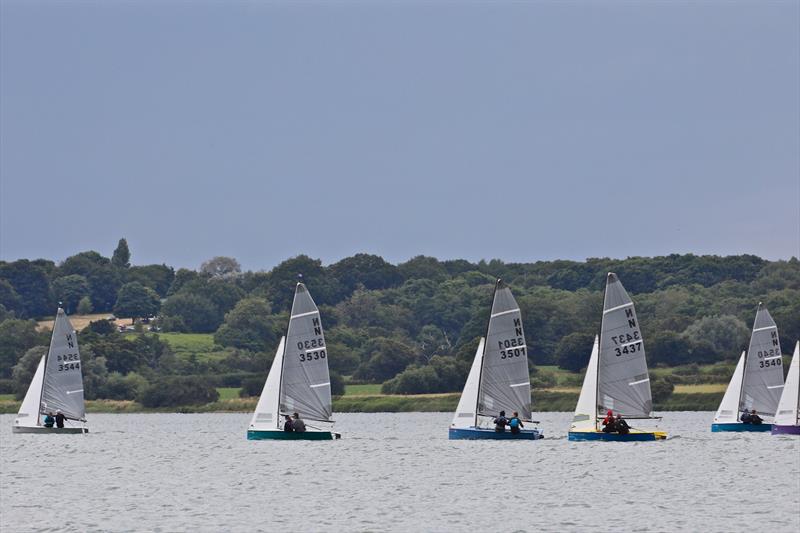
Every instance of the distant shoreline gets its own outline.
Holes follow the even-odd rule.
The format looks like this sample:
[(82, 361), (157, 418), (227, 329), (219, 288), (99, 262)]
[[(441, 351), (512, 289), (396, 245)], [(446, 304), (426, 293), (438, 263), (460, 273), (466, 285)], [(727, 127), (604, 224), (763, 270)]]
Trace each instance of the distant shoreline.
[[(368, 395), (335, 397), (332, 410), (339, 413), (412, 412), (454, 412), (461, 393), (445, 393), (443, 394), (397, 395)], [(87, 413), (176, 413), (253, 412), (258, 399), (253, 397), (227, 399), (203, 405), (180, 406), (157, 408), (146, 408), (134, 401), (128, 400), (94, 400), (86, 402)], [(677, 411), (714, 411), (719, 406), (723, 393), (674, 393), (665, 402), (656, 402), (653, 410), (662, 412)], [(573, 412), (578, 398), (577, 393), (542, 390), (533, 394), (533, 412)], [(21, 402), (3, 399), (0, 403), (0, 414), (17, 414)]]

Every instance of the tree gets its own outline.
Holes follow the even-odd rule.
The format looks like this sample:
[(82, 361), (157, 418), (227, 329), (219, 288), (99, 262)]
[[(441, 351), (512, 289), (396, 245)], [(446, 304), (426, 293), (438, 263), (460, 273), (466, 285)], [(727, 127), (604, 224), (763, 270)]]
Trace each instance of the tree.
[(219, 399), (219, 394), (215, 387), (205, 379), (194, 376), (178, 376), (174, 377), (163, 377), (159, 378), (146, 387), (139, 393), (137, 400), (143, 405), (150, 408), (183, 406), (204, 404), (214, 402)]
[(693, 323), (684, 330), (683, 336), (692, 340), (704, 340), (710, 343), (721, 359), (737, 357), (741, 350), (746, 348), (750, 332), (746, 324), (740, 319), (732, 315), (722, 315), (720, 316), (705, 316)]
[(30, 349), (38, 345), (47, 343), (48, 339), (47, 334), (38, 332), (36, 322), (30, 320), (12, 319), (8, 319), (0, 323), (0, 377), (6, 378), (11, 376), (12, 368), (25, 353)]
[(19, 297), (21, 316), (28, 317), (39, 317), (53, 314), (55, 309), (48, 275), (46, 269), (35, 262), (22, 259), (11, 263), (0, 262), (0, 279), (6, 280), (12, 287), (14, 291)]
[(590, 357), (594, 338), (591, 334), (576, 332), (565, 336), (558, 343), (555, 353), (555, 362), (561, 368), (574, 372), (578, 372), (587, 367)]
[(13, 367), (11, 373), (12, 380), (14, 381), (14, 390), (17, 400), (23, 399), (30, 385), (38, 365), (43, 356), (48, 353), (48, 347), (42, 345), (35, 346), (27, 350), (19, 359)]
[(402, 283), (403, 279), (398, 268), (387, 262), (380, 256), (361, 253), (344, 259), (328, 267), (332, 275), (337, 279), (342, 290), (341, 298), (350, 294), (360, 285), (369, 290), (379, 290), (398, 286)]
[(20, 313), (22, 310), (22, 303), (20, 297), (9, 282), (4, 279), (0, 279), (0, 303), (8, 312)]
[(126, 238), (121, 238), (119, 241), (117, 246), (112, 255), (111, 262), (115, 267), (122, 268), (130, 268), (130, 259), (131, 255)]
[(179, 318), (188, 331), (199, 333), (209, 333), (215, 331), (222, 322), (222, 316), (217, 306), (206, 298), (195, 294), (181, 292), (168, 298), (162, 306), (161, 312), (165, 319), (170, 318)]
[(277, 339), (275, 318), (270, 316), (271, 306), (266, 299), (255, 297), (250, 297), (239, 301), (233, 309), (225, 315), (225, 320), (214, 335), (215, 342), (222, 346), (229, 346), (254, 351), (266, 351), (269, 346), (274, 346)]
[(166, 297), (175, 277), (175, 273), (174, 269), (163, 264), (152, 264), (154, 265), (133, 266), (126, 270), (125, 275), (125, 279), (129, 282), (138, 281), (143, 285), (152, 289), (161, 297)]
[(52, 286), (54, 295), (68, 314), (75, 312), (79, 303), (82, 298), (87, 297), (90, 293), (88, 281), (83, 275), (73, 274), (54, 279)]
[(92, 313), (93, 307), (89, 296), (84, 296), (79, 300), (77, 307), (77, 313), (84, 315)]
[(114, 307), (114, 312), (117, 316), (137, 318), (154, 316), (158, 313), (160, 305), (160, 300), (156, 292), (138, 282), (132, 282), (123, 285), (119, 291), (116, 303)]
[(221, 277), (234, 276), (241, 273), (241, 267), (239, 263), (235, 258), (222, 256), (217, 256), (202, 263), (200, 268), (200, 272), (214, 277)]
[(393, 377), (403, 370), (416, 359), (416, 354), (412, 348), (406, 344), (393, 339), (379, 337), (370, 341), (368, 349), (368, 360), (360, 365), (355, 374), (357, 378), (369, 380), (375, 382), (382, 382)]

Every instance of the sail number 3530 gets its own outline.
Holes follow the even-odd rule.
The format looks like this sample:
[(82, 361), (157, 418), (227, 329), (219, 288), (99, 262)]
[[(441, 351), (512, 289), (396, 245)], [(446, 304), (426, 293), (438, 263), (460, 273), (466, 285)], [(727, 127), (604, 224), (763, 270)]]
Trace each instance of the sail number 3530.
[(297, 344), (298, 349), (301, 350), (299, 357), (300, 362), (306, 362), (325, 358), (327, 354), (324, 348), (324, 342), (323, 338), (316, 338), (303, 341), (298, 341)]

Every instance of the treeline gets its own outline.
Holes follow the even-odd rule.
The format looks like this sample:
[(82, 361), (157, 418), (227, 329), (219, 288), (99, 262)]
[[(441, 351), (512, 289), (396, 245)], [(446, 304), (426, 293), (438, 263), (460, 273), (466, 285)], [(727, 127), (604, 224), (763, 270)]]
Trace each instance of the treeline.
[(321, 310), (335, 380), (344, 375), (352, 382), (384, 383), (384, 391), (402, 393), (455, 391), (462, 386), (480, 336), (485, 333), (494, 281), (501, 276), (511, 287), (522, 310), (530, 356), (534, 365), (558, 365), (576, 372), (585, 367), (601, 315), (603, 286), (608, 271), (616, 272), (636, 303), (651, 366), (733, 361), (746, 346), (758, 301), (764, 301), (778, 324), (783, 351), (788, 354), (800, 333), (800, 263), (795, 257), (787, 261), (767, 261), (753, 255), (717, 256), (672, 255), (663, 257), (524, 263), (446, 261), (420, 256), (395, 266), (376, 255), (358, 254), (327, 266), (304, 255), (286, 260), (268, 272), (243, 272), (234, 258), (217, 257), (205, 262), (198, 270), (178, 269), (163, 265), (131, 266), (128, 246), (123, 238), (110, 259), (94, 251), (78, 253), (59, 264), (46, 260), (0, 262), (0, 372), (8, 380), (15, 371), (21, 380), (35, 354), (46, 348), (47, 335), (37, 332), (32, 318), (51, 318), (59, 300), (68, 313), (113, 312), (118, 316), (146, 319), (157, 332), (213, 333), (218, 357), (176, 357), (168, 344), (139, 325), (140, 333), (123, 335), (108, 325), (94, 324), (81, 334), (82, 360), (90, 382), (93, 362), (98, 368), (93, 394), (103, 397), (131, 396), (148, 384), (169, 376), (204, 376), (213, 385), (226, 376), (238, 387), (249, 378), (263, 383), (263, 373), (286, 327), (295, 283), (300, 273)]

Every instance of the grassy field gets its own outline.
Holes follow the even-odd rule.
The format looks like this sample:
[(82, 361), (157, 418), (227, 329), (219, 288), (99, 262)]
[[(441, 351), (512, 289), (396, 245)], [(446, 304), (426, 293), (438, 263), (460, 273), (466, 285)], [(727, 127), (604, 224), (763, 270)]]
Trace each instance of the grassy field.
[[(97, 313), (99, 314), (74, 315), (70, 315), (69, 318), (73, 328), (78, 331), (82, 331), (89, 323), (89, 322), (107, 319), (110, 315), (110, 313)], [(49, 319), (36, 322), (38, 330), (52, 330), (54, 321), (54, 318)], [(132, 319), (128, 318), (117, 318), (114, 323), (117, 325), (123, 325), (127, 326), (132, 324)]]
[(237, 387), (219, 387), (215, 390), (217, 390), (219, 394), (219, 398), (221, 401), (226, 400), (238, 399), (241, 388)]
[(191, 333), (158, 333), (159, 338), (168, 344), (177, 357), (187, 359), (193, 355), (200, 361), (216, 360), (224, 358), (226, 353), (223, 348), (214, 343), (213, 334)]
[(345, 385), (345, 392), (344, 396), (354, 396), (377, 395), (381, 395), (381, 384), (361, 384), (357, 385)]

